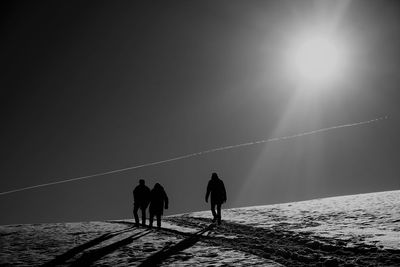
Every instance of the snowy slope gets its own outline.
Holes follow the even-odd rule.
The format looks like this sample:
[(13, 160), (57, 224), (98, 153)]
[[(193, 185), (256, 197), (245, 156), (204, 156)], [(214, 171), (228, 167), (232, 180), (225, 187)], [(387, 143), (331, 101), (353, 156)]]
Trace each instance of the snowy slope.
[(300, 202), (223, 210), (223, 225), (216, 227), (210, 226), (211, 213), (207, 211), (166, 217), (161, 230), (132, 227), (132, 220), (125, 220), (105, 222), (95, 222), (0, 226), (0, 265), (35, 266), (45, 264), (49, 266), (153, 266), (157, 264), (164, 266), (292, 266), (400, 266), (400, 191), (385, 192), (329, 198)]
[[(281, 227), (282, 229), (305, 233), (309, 232), (316, 236), (327, 237), (345, 241), (348, 246), (360, 244), (370, 244), (385, 248), (400, 249), (400, 191), (384, 192), (336, 197), (306, 201), (282, 204), (225, 210), (224, 214), (224, 218), (230, 221), (262, 228)], [(191, 213), (191, 216), (198, 217), (207, 217), (207, 212)]]

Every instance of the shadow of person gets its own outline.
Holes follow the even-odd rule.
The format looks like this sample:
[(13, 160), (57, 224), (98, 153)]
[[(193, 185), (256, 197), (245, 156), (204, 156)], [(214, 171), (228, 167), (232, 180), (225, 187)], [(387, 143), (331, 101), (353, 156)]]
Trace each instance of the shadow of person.
[(122, 247), (131, 243), (135, 240), (136, 240), (150, 233), (152, 231), (150, 230), (144, 230), (144, 231), (136, 233), (130, 236), (113, 243), (103, 247), (93, 250), (87, 252), (83, 254), (83, 255), (70, 265), (71, 266), (89, 266), (101, 258), (115, 251), (121, 247)]
[(46, 263), (40, 266), (45, 267), (56, 266), (62, 264), (66, 261), (72, 258), (76, 255), (83, 251), (100, 243), (118, 235), (125, 232), (131, 231), (134, 228), (132, 227), (129, 228), (104, 234), (95, 238), (75, 247), (74, 247), (62, 254), (57, 256), (53, 259)]
[(170, 257), (192, 246), (198, 242), (205, 233), (212, 230), (215, 226), (215, 224), (212, 224), (207, 227), (201, 230), (182, 240), (174, 245), (171, 246), (169, 245), (165, 247), (161, 250), (157, 252), (150, 256), (139, 265), (140, 266), (144, 267), (145, 266), (149, 267), (152, 266), (156, 266), (160, 264), (165, 260)]

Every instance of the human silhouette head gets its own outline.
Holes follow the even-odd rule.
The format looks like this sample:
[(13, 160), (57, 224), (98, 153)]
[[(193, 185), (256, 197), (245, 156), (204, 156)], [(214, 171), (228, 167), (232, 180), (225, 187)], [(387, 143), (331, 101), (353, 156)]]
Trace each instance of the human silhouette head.
[(158, 183), (157, 182), (154, 186), (154, 189), (160, 189), (163, 187)]
[(145, 180), (144, 179), (140, 179), (139, 182), (140, 185), (145, 185)]
[(213, 172), (211, 178), (213, 180), (215, 180), (219, 178), (216, 172)]

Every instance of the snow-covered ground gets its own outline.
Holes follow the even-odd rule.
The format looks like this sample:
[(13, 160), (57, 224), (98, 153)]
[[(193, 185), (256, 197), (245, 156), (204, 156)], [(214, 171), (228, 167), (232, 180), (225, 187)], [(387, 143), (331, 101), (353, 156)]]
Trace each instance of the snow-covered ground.
[[(345, 241), (348, 246), (359, 244), (370, 244), (385, 248), (400, 249), (400, 191), (391, 191), (375, 193), (335, 197), (298, 202), (264, 206), (224, 210), (224, 218), (229, 221), (263, 228), (280, 227), (286, 230), (291, 230), (295, 232), (309, 232), (315, 236), (327, 237)], [(197, 212), (190, 215), (194, 217), (209, 217), (209, 212)]]
[(126, 220), (103, 222), (95, 222), (0, 226), (0, 265), (35, 266), (46, 264), (50, 266), (153, 266), (158, 264), (164, 266), (347, 266), (400, 266), (400, 190), (376, 193), (346, 196), (282, 204), (223, 210), (223, 225), (214, 227), (210, 222), (211, 215), (208, 211), (165, 217), (162, 230), (133, 227), (132, 220)]

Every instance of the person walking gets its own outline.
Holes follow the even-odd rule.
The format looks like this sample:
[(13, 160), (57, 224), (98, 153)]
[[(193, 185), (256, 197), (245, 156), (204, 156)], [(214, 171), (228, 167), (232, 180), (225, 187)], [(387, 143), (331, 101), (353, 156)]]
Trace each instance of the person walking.
[(221, 224), (221, 205), (226, 202), (227, 198), (226, 194), (226, 190), (223, 182), (218, 176), (216, 172), (212, 173), (210, 181), (208, 182), (206, 195), (205, 198), (206, 203), (208, 203), (208, 199), (211, 194), (210, 200), (211, 198), (211, 210), (213, 217), (213, 222), (218, 222), (216, 223)]
[(152, 190), (151, 189), (150, 196), (150, 205), (149, 209), (150, 213), (150, 222), (149, 226), (151, 227), (153, 226), (153, 222), (154, 216), (156, 216), (157, 222), (157, 228), (161, 228), (161, 217), (163, 214), (164, 208), (168, 210), (168, 206), (169, 202), (168, 197), (163, 187), (158, 183), (157, 182)]
[(136, 226), (139, 226), (139, 221), (138, 212), (139, 208), (141, 210), (142, 226), (145, 226), (146, 218), (146, 211), (148, 204), (149, 206), (150, 194), (150, 189), (145, 185), (145, 181), (142, 179), (139, 180), (139, 185), (135, 187), (133, 191), (134, 205), (133, 212)]

